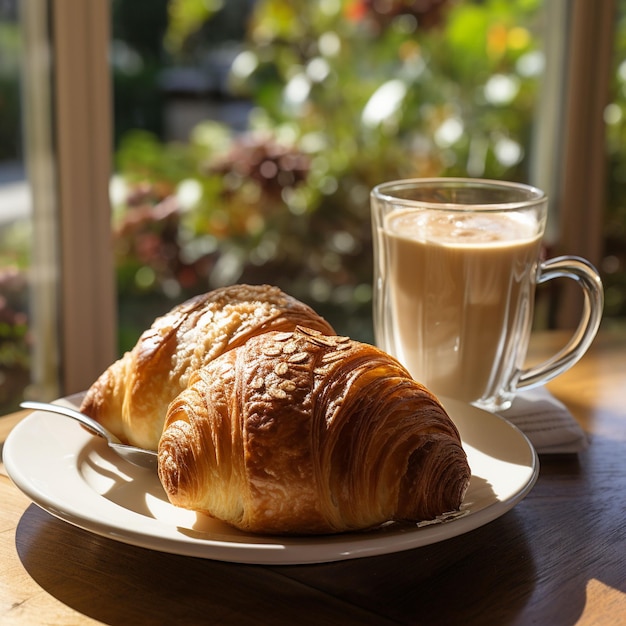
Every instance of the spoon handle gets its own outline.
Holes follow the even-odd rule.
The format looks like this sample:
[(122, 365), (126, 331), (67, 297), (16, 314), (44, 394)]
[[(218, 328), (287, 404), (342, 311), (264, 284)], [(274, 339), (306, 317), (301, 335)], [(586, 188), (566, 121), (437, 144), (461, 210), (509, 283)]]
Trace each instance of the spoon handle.
[(121, 442), (96, 421), (88, 416), (78, 411), (68, 407), (51, 403), (32, 401), (24, 401), (19, 404), (22, 408), (46, 411), (60, 414), (73, 419), (79, 422), (94, 434), (103, 438), (111, 443), (119, 443)]

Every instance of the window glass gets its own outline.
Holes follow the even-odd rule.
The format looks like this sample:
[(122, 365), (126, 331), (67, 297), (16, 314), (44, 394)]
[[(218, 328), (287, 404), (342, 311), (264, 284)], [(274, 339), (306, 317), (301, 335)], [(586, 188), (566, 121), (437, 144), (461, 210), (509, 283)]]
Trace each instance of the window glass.
[[(119, 312), (119, 352), (129, 348), (156, 316), (190, 295), (233, 282), (272, 283), (317, 308), (340, 332), (371, 341), (371, 243), (368, 193), (376, 183), (398, 177), (464, 175), (534, 182), (558, 161), (558, 132), (549, 137), (546, 119), (557, 124), (563, 110), (540, 110), (555, 79), (568, 72), (546, 71), (554, 41), (566, 41), (567, 19), (555, 19), (554, 6), (538, 0), (426, 0), (320, 0), (296, 5), (286, 0), (236, 0), (208, 2), (193, 0), (111, 0), (112, 36), (109, 53), (114, 93), (114, 173), (110, 188)], [(42, 165), (41, 148), (51, 146), (50, 98), (46, 98), (46, 42), (49, 32), (43, 3), (8, 1), (0, 3), (0, 413), (15, 407), (30, 385), (47, 389), (43, 396), (53, 398), (59, 368), (53, 245), (41, 246), (41, 238), (52, 237), (55, 211), (48, 205), (46, 226), (34, 208), (42, 198), (53, 203), (51, 162)], [(626, 1), (618, 0), (611, 100), (605, 111), (608, 164), (607, 207), (601, 270), (606, 287), (606, 319), (626, 316), (626, 243), (624, 121), (626, 90)], [(27, 51), (40, 50), (39, 66)]]
[(601, 269), (605, 288), (605, 317), (620, 319), (626, 317), (626, 2), (620, 0), (617, 4), (618, 9), (615, 36), (615, 51), (613, 63), (610, 101), (605, 111), (607, 156), (608, 163), (607, 182), (607, 204), (604, 237), (604, 255)]
[(122, 343), (126, 348), (158, 311), (191, 294), (234, 282), (272, 283), (312, 305), (340, 331), (371, 342), (371, 286), (372, 276), (369, 191), (376, 183), (401, 177), (462, 175), (529, 181), (533, 136), (533, 123), (544, 66), (542, 1), (434, 1), (428, 2), (332, 0), (304, 3), (270, 0), (199, 3), (190, 0), (150, 3), (150, 28), (135, 28), (132, 20), (145, 20), (138, 1), (114, 2), (113, 54), (116, 110), (116, 175), (112, 187)]
[(16, 409), (25, 395), (50, 400), (59, 396), (59, 346), (58, 303), (59, 272), (57, 267), (54, 178), (53, 173), (50, 43), (50, 31), (45, 3), (23, 3), (15, 1), (0, 3), (0, 414)]
[(22, 131), (21, 65), (22, 41), (16, 6), (9, 3), (0, 3), (0, 415), (17, 407), (23, 392), (30, 382), (30, 338), (28, 320), (28, 295), (27, 274), (29, 265), (31, 204), (29, 187), (26, 181)]

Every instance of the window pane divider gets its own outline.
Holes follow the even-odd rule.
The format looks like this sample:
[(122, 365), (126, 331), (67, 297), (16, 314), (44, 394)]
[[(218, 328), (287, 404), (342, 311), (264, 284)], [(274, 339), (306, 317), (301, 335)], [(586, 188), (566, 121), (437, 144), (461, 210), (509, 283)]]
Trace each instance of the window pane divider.
[(116, 352), (116, 319), (114, 266), (113, 261), (109, 188), (112, 154), (112, 103), (108, 51), (110, 35), (110, 3), (97, 1), (52, 0), (52, 19), (54, 68), (53, 77), (56, 157), (61, 279), (60, 326), (62, 362), (61, 379), (62, 392), (68, 394), (83, 390), (114, 360)]
[[(603, 228), (605, 217), (607, 163), (606, 158), (604, 110), (608, 103), (616, 16), (615, 0), (576, 0), (572, 5), (569, 53), (567, 68), (564, 128), (561, 160), (562, 166), (558, 198), (559, 230), (558, 253), (580, 255), (599, 267), (603, 251)], [(582, 304), (578, 287), (568, 281), (558, 305), (557, 327), (575, 327), (579, 321)]]

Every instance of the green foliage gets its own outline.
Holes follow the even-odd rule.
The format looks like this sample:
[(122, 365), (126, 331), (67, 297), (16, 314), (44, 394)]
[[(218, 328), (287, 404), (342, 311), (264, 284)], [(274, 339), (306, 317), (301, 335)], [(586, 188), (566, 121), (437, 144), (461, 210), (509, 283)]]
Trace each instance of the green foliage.
[(205, 51), (216, 48), (227, 41), (240, 41), (245, 35), (245, 22), (255, 0), (170, 0), (168, 6), (169, 20), (163, 43), (165, 51), (177, 62), (183, 61), (202, 64)]
[[(165, 275), (153, 258), (150, 289), (172, 294), (237, 281), (272, 282), (323, 310), (340, 329), (349, 317), (351, 326), (361, 320), (362, 335), (366, 335), (371, 309), (371, 239), (369, 215), (369, 189), (383, 180), (416, 176), (464, 175), (525, 180), (536, 93), (541, 71), (541, 47), (533, 29), (539, 6), (538, 0), (512, 3), (501, 0), (413, 3), (394, 0), (381, 4), (364, 0), (324, 0), (296, 3), (285, 0), (258, 0), (250, 17), (241, 52), (232, 66), (230, 85), (233, 93), (254, 103), (248, 131), (241, 136), (211, 121), (196, 128), (187, 146), (167, 145), (141, 135), (128, 140), (118, 155), (118, 166), (130, 185), (129, 198), (142, 179), (153, 186), (165, 179), (176, 201), (175, 274)], [(201, 36), (220, 14), (215, 5), (179, 0), (170, 5), (169, 41), (180, 54), (192, 58), (212, 43)], [(130, 276), (137, 276), (146, 260), (118, 257)], [(156, 193), (152, 228), (156, 228), (167, 196)], [(138, 208), (127, 202), (120, 213), (128, 219)], [(181, 189), (194, 190), (192, 202), (184, 201)]]
[(165, 38), (165, 47), (174, 53), (180, 52), (183, 50), (185, 42), (201, 28), (204, 23), (223, 7), (223, 0), (170, 0), (169, 7), (169, 22)]
[(196, 164), (193, 160), (188, 146), (174, 143), (170, 144), (163, 144), (155, 134), (141, 130), (134, 130), (125, 135), (116, 154), (116, 167), (123, 172), (129, 182), (150, 182), (163, 187), (166, 191), (161, 195), (167, 195), (179, 181), (195, 168)]
[(626, 0), (619, 0), (617, 13), (619, 17), (616, 26), (614, 64), (611, 88), (611, 102), (606, 110), (605, 116), (607, 132), (607, 153), (608, 157), (607, 194), (605, 225), (605, 245), (602, 275), (605, 292), (605, 316), (626, 316), (626, 153), (624, 149), (626, 142)]
[(5, 22), (0, 19), (0, 160), (13, 160), (21, 157), (21, 107), (19, 71), (20, 67), (21, 42), (18, 24), (7, 21)]

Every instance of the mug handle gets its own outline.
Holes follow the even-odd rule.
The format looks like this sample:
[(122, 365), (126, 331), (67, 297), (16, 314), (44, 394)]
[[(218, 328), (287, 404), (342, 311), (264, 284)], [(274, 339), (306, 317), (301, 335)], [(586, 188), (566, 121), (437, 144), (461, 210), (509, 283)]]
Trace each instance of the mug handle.
[(575, 332), (566, 346), (549, 359), (535, 366), (520, 371), (515, 385), (516, 389), (529, 388), (548, 382), (574, 365), (584, 354), (591, 344), (598, 330), (602, 316), (604, 301), (604, 294), (601, 280), (595, 268), (587, 260), (573, 256), (561, 256), (542, 262), (539, 266), (537, 283), (539, 284), (555, 278), (564, 277), (575, 280), (580, 285), (584, 296), (583, 313), (582, 318)]

